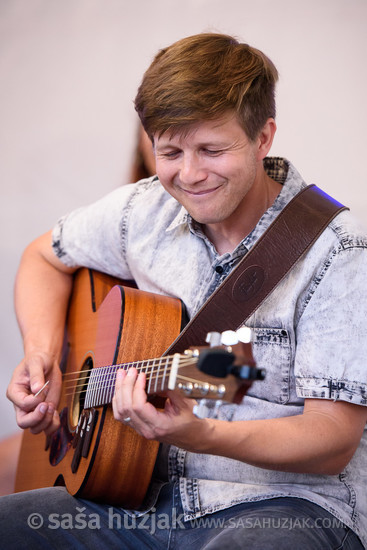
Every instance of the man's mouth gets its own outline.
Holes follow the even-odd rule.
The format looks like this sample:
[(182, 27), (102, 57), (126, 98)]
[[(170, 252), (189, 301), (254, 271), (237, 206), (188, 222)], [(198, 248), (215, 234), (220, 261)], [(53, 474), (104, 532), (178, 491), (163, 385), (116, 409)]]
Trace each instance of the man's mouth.
[(220, 186), (216, 186), (211, 188), (199, 190), (200, 191), (194, 191), (182, 188), (181, 189), (183, 192), (192, 196), (202, 196), (210, 194), (216, 191), (219, 187)]

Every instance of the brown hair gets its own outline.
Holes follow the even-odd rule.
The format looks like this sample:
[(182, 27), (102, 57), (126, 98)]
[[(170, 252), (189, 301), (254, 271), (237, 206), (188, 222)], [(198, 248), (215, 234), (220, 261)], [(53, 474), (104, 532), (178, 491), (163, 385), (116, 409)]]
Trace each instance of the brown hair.
[(239, 42), (231, 36), (213, 33), (204, 33), (185, 38), (158, 52), (144, 76), (135, 99), (135, 107), (143, 125), (151, 139), (155, 133), (161, 134), (168, 130), (174, 132), (196, 122), (218, 118), (230, 111), (234, 112), (250, 140), (255, 139), (269, 117), (275, 117), (275, 86), (278, 76), (275, 66), (261, 51)]

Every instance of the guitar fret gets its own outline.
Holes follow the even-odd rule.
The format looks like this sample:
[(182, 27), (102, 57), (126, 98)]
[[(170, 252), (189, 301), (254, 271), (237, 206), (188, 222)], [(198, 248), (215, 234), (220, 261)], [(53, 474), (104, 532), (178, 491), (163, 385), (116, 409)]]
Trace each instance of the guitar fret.
[(149, 370), (150, 389), (150, 393), (152, 394), (156, 393), (156, 389), (157, 373), (159, 373), (159, 366), (157, 370), (157, 364), (156, 360), (152, 360), (154, 361), (150, 361)]
[(159, 376), (161, 368), (162, 360), (162, 358), (160, 358), (158, 364), (157, 372), (155, 378), (154, 393), (157, 393), (158, 387)]
[(96, 387), (98, 379), (98, 374), (97, 369), (94, 369), (92, 372), (94, 376), (93, 377), (92, 386), (91, 384), (90, 390), (90, 394), (91, 404), (90, 404), (92, 407), (95, 406)]
[(151, 394), (152, 375), (152, 370), (151, 368), (149, 374), (147, 371), (147, 364), (145, 370), (146, 375), (149, 380), (146, 391), (148, 395)]
[(164, 370), (161, 383), (161, 390), (162, 392), (165, 388), (165, 382), (167, 374), (168, 367), (169, 361), (169, 357), (167, 357), (165, 363)]
[(113, 366), (112, 368), (110, 380), (110, 384), (108, 390), (108, 399), (107, 403), (111, 403), (115, 389), (117, 372), (119, 367), (117, 367)]
[(111, 403), (114, 392), (116, 379), (116, 375), (117, 371), (116, 367), (112, 366), (111, 365), (109, 380), (109, 385), (107, 391), (107, 403)]
[(145, 360), (143, 361), (142, 362), (142, 368), (145, 374), (151, 378), (151, 374), (152, 370), (151, 368), (149, 373), (148, 374), (149, 360)]
[(90, 379), (93, 373), (93, 370), (90, 374), (89, 378), (85, 395), (84, 403), (84, 407), (87, 408), (89, 408), (89, 385)]
[(101, 387), (101, 405), (104, 405), (105, 400), (106, 396), (106, 385), (107, 385), (106, 381), (108, 381), (108, 367), (103, 369), (101, 367), (100, 371), (101, 369), (101, 382), (102, 380)]
[(96, 371), (93, 369), (90, 374), (85, 397), (84, 406), (85, 408), (89, 408), (93, 407), (93, 402), (92, 397), (93, 389), (95, 382)]
[(108, 389), (110, 381), (111, 366), (105, 368), (105, 381), (103, 390), (102, 395), (102, 404), (107, 404), (108, 402)]
[(180, 355), (181, 354), (177, 353), (173, 355), (172, 365), (170, 371), (170, 373), (168, 383), (168, 389), (172, 389), (171, 390), (175, 389), (176, 380), (180, 359)]
[(99, 380), (99, 376), (100, 374), (99, 369), (96, 368), (95, 371), (94, 383), (92, 387), (92, 400), (93, 406), (97, 406), (96, 405), (98, 402), (98, 392)]
[(99, 402), (102, 406), (103, 404), (104, 397), (105, 381), (106, 369), (100, 367), (99, 370), (100, 377), (99, 390)]
[(98, 381), (99, 373), (97, 369), (94, 369), (94, 378), (93, 383), (91, 389), (91, 405), (92, 407), (96, 405), (96, 393), (98, 385)]
[(96, 391), (96, 401), (99, 405), (101, 402), (101, 396), (103, 387), (102, 380), (102, 369), (100, 368), (98, 368), (97, 384)]

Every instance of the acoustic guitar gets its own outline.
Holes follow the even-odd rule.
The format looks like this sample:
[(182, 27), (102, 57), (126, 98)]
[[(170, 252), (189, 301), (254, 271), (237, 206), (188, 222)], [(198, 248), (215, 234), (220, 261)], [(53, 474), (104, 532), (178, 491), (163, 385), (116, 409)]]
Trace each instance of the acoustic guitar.
[[(114, 419), (111, 406), (117, 370), (134, 366), (138, 371), (146, 373), (147, 380), (146, 391), (155, 406), (162, 407), (167, 389), (175, 389), (195, 399), (219, 399), (227, 401), (240, 401), (252, 382), (230, 375), (224, 380), (202, 372), (196, 367), (200, 353), (190, 350), (182, 354), (167, 355), (163, 354), (181, 331), (183, 322), (183, 309), (180, 300), (142, 291), (99, 272), (83, 269), (76, 273), (66, 327), (62, 366), (63, 380), (59, 409), (61, 424), (57, 432), (47, 439), (44, 434), (33, 435), (28, 430), (24, 432), (16, 479), (15, 492), (63, 484), (72, 495), (137, 510), (141, 504), (148, 489), (158, 453), (159, 443), (145, 439), (128, 426)], [(246, 357), (241, 357), (240, 363), (254, 364), (250, 348)]]

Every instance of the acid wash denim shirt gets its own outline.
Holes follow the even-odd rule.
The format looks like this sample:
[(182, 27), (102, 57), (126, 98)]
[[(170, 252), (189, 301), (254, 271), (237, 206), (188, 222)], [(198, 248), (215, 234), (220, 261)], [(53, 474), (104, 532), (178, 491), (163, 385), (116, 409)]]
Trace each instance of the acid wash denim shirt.
[[(254, 329), (253, 348), (258, 367), (266, 369), (266, 379), (254, 383), (240, 405), (222, 404), (218, 418), (233, 421), (277, 418), (301, 414), (305, 398), (340, 400), (363, 406), (367, 406), (367, 291), (367, 239), (348, 211), (343, 211), (334, 219), (309, 251), (245, 323)], [(186, 211), (165, 191), (156, 177), (119, 188), (94, 204), (77, 210), (60, 220), (53, 232), (54, 251), (66, 265), (90, 267), (126, 279), (134, 278), (140, 289), (181, 298), (190, 316), (195, 313), (243, 255), (250, 249), (292, 197), (306, 185), (292, 164), (282, 158), (267, 158), (264, 162), (267, 173), (283, 185), (281, 192), (250, 234), (246, 236), (233, 252), (220, 255)], [(290, 473), (259, 468), (228, 458), (192, 453), (170, 446), (167, 459), (169, 480), (178, 480), (185, 519), (193, 519), (244, 502), (286, 496), (297, 497), (311, 501), (326, 509), (357, 533), (367, 548), (367, 436), (365, 431), (358, 449), (344, 471), (338, 475)]]

